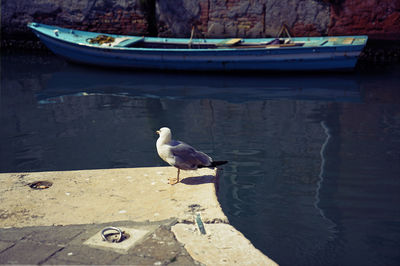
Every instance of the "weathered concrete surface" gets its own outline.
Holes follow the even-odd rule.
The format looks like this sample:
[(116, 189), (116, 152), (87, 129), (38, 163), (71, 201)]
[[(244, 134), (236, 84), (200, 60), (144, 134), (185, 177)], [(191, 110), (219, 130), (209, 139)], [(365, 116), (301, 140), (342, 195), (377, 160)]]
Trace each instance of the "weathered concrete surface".
[[(126, 264), (151, 265), (196, 265), (197, 261), (209, 265), (227, 264), (232, 265), (275, 265), (272, 261), (254, 247), (243, 235), (228, 224), (228, 220), (222, 211), (217, 200), (215, 187), (217, 176), (216, 170), (205, 169), (181, 172), (182, 181), (174, 186), (168, 184), (168, 178), (176, 176), (177, 169), (171, 167), (73, 171), (55, 172), (17, 173), (0, 174), (1, 185), (0, 193), (0, 263), (60, 264), (71, 263), (96, 264), (102, 263), (111, 264)], [(149, 238), (147, 233), (142, 235), (143, 241), (122, 250), (115, 250), (88, 242), (106, 225), (114, 226), (121, 221), (130, 221), (134, 223), (133, 227), (127, 223), (123, 224), (127, 229), (147, 231), (153, 235)], [(200, 213), (208, 234), (201, 236), (195, 227), (195, 216)], [(175, 238), (184, 245), (190, 258), (172, 240), (167, 242), (159, 237), (165, 235), (169, 240), (173, 224)], [(54, 184), (47, 189), (35, 190), (29, 186), (36, 181), (49, 181)], [(85, 229), (88, 224), (98, 225), (89, 234)], [(156, 230), (154, 223), (164, 223), (174, 221)], [(23, 249), (25, 255), (19, 255)], [(106, 251), (95, 251), (100, 248)]]
[(274, 261), (263, 255), (259, 250), (255, 249), (251, 243), (239, 232), (230, 225), (228, 224), (205, 224), (206, 236), (199, 233), (195, 225), (189, 224), (177, 224), (172, 227), (172, 230), (179, 241), (185, 244), (185, 247), (193, 259), (208, 265), (277, 265)]
[[(0, 189), (0, 227), (18, 227), (100, 223), (125, 220), (142, 221), (157, 221), (175, 217), (180, 221), (194, 222), (194, 212), (200, 212), (205, 222), (229, 222), (220, 207), (216, 197), (214, 182), (215, 176), (215, 170), (203, 169), (196, 171), (182, 171), (182, 182), (172, 186), (168, 184), (168, 177), (176, 177), (176, 169), (172, 167), (156, 167), (150, 168), (95, 170), (55, 172), (22, 173), (14, 174), (0, 174), (2, 185)], [(31, 189), (27, 184), (42, 180), (53, 181), (53, 185), (49, 189), (39, 190)]]
[[(19, 228), (0, 229), (0, 264), (19, 264), (72, 265), (165, 265), (198, 265), (201, 264), (192, 259), (184, 247), (182, 243), (178, 242), (175, 237), (170, 228), (175, 221), (171, 220), (155, 222), (136, 222), (128, 221), (114, 222), (111, 224), (92, 224), (60, 226), (43, 226)], [(103, 248), (82, 244), (88, 239), (96, 235), (100, 239), (98, 231), (111, 225), (121, 228), (130, 227), (149, 231), (150, 233), (146, 238), (139, 242), (126, 252), (122, 253), (116, 252), (114, 248)], [(117, 244), (123, 244), (123, 242)]]

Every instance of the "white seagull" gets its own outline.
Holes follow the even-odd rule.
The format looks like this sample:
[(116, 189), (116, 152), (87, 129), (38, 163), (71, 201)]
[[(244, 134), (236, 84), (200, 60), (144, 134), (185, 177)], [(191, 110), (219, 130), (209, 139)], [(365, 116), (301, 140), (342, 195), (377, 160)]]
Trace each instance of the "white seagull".
[(227, 163), (227, 161), (213, 161), (211, 157), (202, 152), (198, 151), (191, 146), (185, 143), (180, 141), (172, 140), (172, 135), (170, 129), (166, 127), (163, 127), (156, 131), (160, 138), (157, 139), (156, 146), (158, 154), (164, 161), (178, 169), (176, 181), (172, 182), (170, 178), (169, 182), (171, 185), (175, 184), (179, 182), (179, 178), (180, 170), (194, 170), (206, 167), (213, 168), (223, 164)]

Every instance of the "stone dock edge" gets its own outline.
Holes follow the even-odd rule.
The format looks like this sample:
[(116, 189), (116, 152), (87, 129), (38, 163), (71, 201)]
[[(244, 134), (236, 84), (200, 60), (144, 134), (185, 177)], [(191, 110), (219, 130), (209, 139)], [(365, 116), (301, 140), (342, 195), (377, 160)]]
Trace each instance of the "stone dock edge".
[[(19, 264), (52, 265), (70, 264), (147, 265), (278, 265), (253, 246), (251, 242), (230, 224), (219, 203), (216, 192), (218, 184), (219, 171), (215, 169), (201, 169), (194, 171), (181, 171), (181, 182), (175, 185), (169, 185), (169, 178), (176, 176), (177, 170), (172, 167), (147, 167), (139, 168), (13, 173), (0, 173), (1, 186), (0, 193), (0, 264)], [(115, 243), (104, 241), (101, 235), (119, 238), (119, 233), (108, 227), (120, 229), (124, 236), (122, 241)]]

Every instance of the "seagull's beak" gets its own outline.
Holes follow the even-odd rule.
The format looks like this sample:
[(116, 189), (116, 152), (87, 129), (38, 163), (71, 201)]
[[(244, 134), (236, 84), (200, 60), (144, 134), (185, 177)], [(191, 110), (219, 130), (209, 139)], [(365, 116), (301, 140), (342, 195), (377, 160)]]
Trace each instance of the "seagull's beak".
[(160, 131), (158, 130), (155, 132), (159, 135), (160, 135)]

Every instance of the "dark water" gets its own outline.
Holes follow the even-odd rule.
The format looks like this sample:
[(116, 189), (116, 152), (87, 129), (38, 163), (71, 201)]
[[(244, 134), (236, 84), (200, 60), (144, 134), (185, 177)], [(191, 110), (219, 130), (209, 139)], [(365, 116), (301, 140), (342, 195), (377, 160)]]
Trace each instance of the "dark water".
[(206, 152), (216, 159), (229, 160), (221, 177), (218, 195), (224, 211), (233, 225), (252, 241), (254, 245), (281, 265), (400, 265), (400, 88), (399, 65), (348, 74), (231, 75), (163, 73), (94, 69), (67, 64), (62, 60), (49, 55), (13, 54), (1, 57), (1, 93), (0, 172), (8, 172), (156, 166), (164, 165), (155, 152), (155, 130), (162, 126), (170, 126), (176, 138), (181, 139)]

